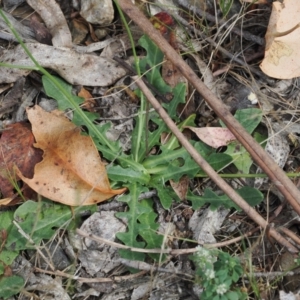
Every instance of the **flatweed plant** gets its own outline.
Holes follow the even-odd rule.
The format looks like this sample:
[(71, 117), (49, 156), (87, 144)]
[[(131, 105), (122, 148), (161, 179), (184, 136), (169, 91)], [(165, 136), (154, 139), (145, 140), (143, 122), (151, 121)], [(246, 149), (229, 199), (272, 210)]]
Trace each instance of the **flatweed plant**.
[[(124, 212), (117, 213), (116, 216), (127, 220), (127, 231), (123, 233), (117, 233), (117, 238), (126, 245), (138, 248), (163, 248), (163, 236), (156, 233), (159, 227), (153, 201), (149, 199), (139, 200), (140, 194), (150, 190), (155, 189), (164, 209), (170, 209), (173, 202), (179, 200), (177, 195), (168, 184), (169, 180), (179, 181), (182, 176), (187, 176), (191, 179), (204, 174), (203, 170), (196, 164), (188, 153), (172, 135), (162, 119), (154, 112), (149, 113), (148, 120), (145, 116), (146, 100), (140, 91), (135, 91), (141, 97), (141, 104), (132, 135), (131, 150), (129, 154), (124, 154), (118, 142), (113, 142), (107, 138), (106, 133), (111, 124), (99, 125), (97, 122), (98, 114), (85, 111), (81, 109), (83, 99), (72, 94), (72, 86), (58, 77), (51, 75), (36, 62), (20, 39), (19, 40), (35, 64), (35, 69), (43, 73), (42, 79), (45, 92), (48, 96), (56, 100), (60, 110), (73, 110), (72, 122), (87, 129), (97, 148), (103, 157), (112, 163), (108, 165), (107, 170), (109, 178), (114, 186), (128, 187), (128, 193), (117, 199), (127, 204), (128, 209)], [(2, 234), (0, 260), (0, 276), (22, 250), (34, 248), (44, 239), (49, 239), (54, 234), (55, 228), (75, 226), (72, 217), (71, 212), (65, 205), (53, 203), (45, 199), (40, 202), (27, 201), (14, 212), (1, 213), (0, 228), (6, 234)], [(160, 50), (146, 35), (139, 40), (139, 44), (147, 53), (143, 59), (136, 58), (135, 66), (138, 72), (145, 75), (148, 81), (162, 94), (173, 94), (172, 102), (163, 105), (172, 119), (176, 122), (181, 130), (186, 126), (194, 126), (195, 114), (180, 122), (177, 114), (177, 106), (185, 101), (185, 84), (178, 84), (174, 89), (167, 85), (162, 78), (160, 70), (164, 55)], [(229, 147), (227, 153), (219, 152), (200, 141), (190, 140), (191, 143), (216, 171), (221, 170), (232, 163), (240, 168), (237, 150), (247, 152), (238, 144)], [(228, 208), (238, 208), (226, 195), (218, 195), (211, 190), (205, 189), (203, 196), (195, 195), (189, 190), (187, 196), (195, 209), (207, 203), (214, 209), (222, 205)], [(262, 115), (260, 109), (249, 109), (237, 112), (235, 116), (251, 134), (261, 120)], [(6, 298), (20, 291), (24, 283), (23, 279), (19, 276), (13, 276), (11, 280), (15, 281), (15, 286), (7, 283), (8, 278), (4, 277), (0, 280), (0, 297)], [(254, 205), (259, 204), (264, 196), (257, 190), (249, 187), (245, 187), (236, 191), (250, 204)], [(231, 271), (230, 267), (224, 277), (229, 276), (226, 280), (226, 289), (236, 282), (241, 273), (237, 263)], [(145, 254), (121, 249), (120, 253), (123, 258), (141, 261), (145, 259)], [(203, 282), (209, 281), (209, 276), (201, 271), (201, 263), (196, 259), (197, 271)], [(32, 243), (22, 236), (13, 222), (15, 220), (22, 230), (30, 236)], [(163, 145), (160, 140), (162, 133), (170, 133), (170, 137), (167, 143)], [(154, 147), (158, 148), (157, 155), (149, 155), (148, 150)], [(207, 293), (214, 291), (208, 282), (206, 289)], [(155, 125), (153, 130), (149, 131), (148, 121)], [(223, 261), (224, 254), (218, 252), (219, 261)], [(252, 160), (248, 165), (241, 170), (249, 171)], [(155, 260), (159, 260), (159, 255), (150, 255)], [(75, 212), (76, 216), (83, 208), (79, 208)], [(217, 295), (221, 290), (214, 290)], [(10, 286), (8, 292), (4, 287)], [(96, 208), (90, 207), (91, 212)], [(230, 152), (230, 147), (235, 148)], [(143, 133), (148, 130), (147, 135)], [(12, 31), (17, 35), (11, 26)]]

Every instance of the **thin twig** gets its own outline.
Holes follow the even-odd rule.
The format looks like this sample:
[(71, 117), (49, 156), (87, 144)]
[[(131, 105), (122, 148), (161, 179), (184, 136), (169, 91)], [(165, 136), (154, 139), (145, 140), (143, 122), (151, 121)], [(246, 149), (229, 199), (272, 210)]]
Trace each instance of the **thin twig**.
[[(253, 277), (262, 277), (266, 278), (271, 279), (278, 277), (292, 276), (299, 275), (300, 273), (300, 271), (287, 271), (289, 272), (281, 271), (276, 271), (272, 272), (255, 272), (243, 275), (244, 278)], [(297, 299), (295, 298), (290, 298), (293, 299)]]
[(176, 271), (176, 268), (168, 269), (160, 267), (157, 267), (141, 261), (135, 261), (124, 259), (119, 259), (118, 261), (128, 267), (133, 268), (140, 270), (148, 271), (153, 272), (158, 272), (171, 273), (175, 275), (185, 276), (186, 277), (190, 279), (194, 279), (194, 276), (193, 276), (189, 274)]
[(58, 276), (71, 279), (83, 283), (103, 283), (108, 282), (106, 283), (121, 282), (127, 280), (131, 280), (144, 275), (149, 272), (147, 271), (142, 271), (138, 273), (129, 275), (121, 276), (115, 276), (111, 278), (86, 278), (73, 275), (57, 270), (55, 271), (51, 271), (42, 269), (36, 267), (35, 266), (34, 271), (47, 274)]
[(136, 248), (128, 246), (118, 243), (107, 240), (100, 237), (92, 234), (88, 234), (83, 231), (79, 229), (76, 229), (76, 233), (83, 237), (90, 239), (99, 243), (103, 243), (116, 248), (121, 249), (130, 250), (128, 251), (143, 253), (166, 254), (175, 255), (190, 254), (196, 252), (197, 250), (196, 248), (188, 249), (158, 249), (160, 248), (154, 249), (148, 249)]
[(41, 256), (44, 260), (49, 265), (52, 270), (55, 270), (55, 268), (51, 262), (49, 262), (49, 261), (43, 253), (39, 248), (28, 234), (24, 232), (24, 231), (19, 224), (15, 221), (13, 221), (13, 224), (18, 228), (18, 232), (25, 238), (27, 239), (30, 244), (34, 246), (36, 250)]

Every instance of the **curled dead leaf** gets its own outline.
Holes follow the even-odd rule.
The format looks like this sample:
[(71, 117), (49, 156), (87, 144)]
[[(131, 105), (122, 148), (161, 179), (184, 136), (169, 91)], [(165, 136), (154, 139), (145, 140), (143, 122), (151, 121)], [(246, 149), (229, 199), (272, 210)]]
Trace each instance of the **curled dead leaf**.
[(79, 128), (69, 121), (65, 116), (47, 112), (37, 105), (35, 107), (27, 109), (28, 117), (32, 125), (32, 130), (36, 140), (35, 147), (42, 149), (44, 152), (42, 161), (35, 166), (33, 179), (27, 178), (17, 169), (18, 176), (34, 190), (43, 196), (57, 202), (72, 206), (85, 205), (89, 205), (101, 202), (125, 191), (127, 189), (111, 190), (105, 167), (101, 160), (98, 152), (91, 138), (87, 136), (82, 135)]

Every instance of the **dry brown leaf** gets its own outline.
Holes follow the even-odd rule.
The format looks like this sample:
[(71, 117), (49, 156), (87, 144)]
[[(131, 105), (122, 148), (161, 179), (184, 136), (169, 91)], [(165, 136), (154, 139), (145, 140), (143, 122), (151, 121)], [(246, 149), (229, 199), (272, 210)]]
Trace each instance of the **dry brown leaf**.
[(283, 3), (277, 1), (273, 3), (273, 7), (266, 35), (266, 42), (265, 57), (260, 66), (263, 72), (269, 76), (280, 79), (288, 79), (300, 76), (300, 62), (299, 58), (300, 52), (300, 0), (284, 0)]
[(97, 104), (95, 100), (89, 91), (82, 87), (78, 94), (78, 96), (84, 98), (84, 103), (82, 105), (83, 108), (91, 112), (93, 112), (96, 110), (94, 109)]
[(189, 184), (189, 178), (186, 176), (184, 176), (180, 178), (179, 182), (176, 182), (172, 180), (170, 180), (170, 184), (173, 189), (179, 198), (181, 200), (185, 200), (186, 198), (187, 193)]
[[(32, 177), (33, 175), (34, 166), (42, 160), (42, 151), (33, 147), (34, 139), (30, 127), (30, 125), (23, 122), (11, 124), (3, 131), (0, 141), (0, 188), (2, 196), (7, 198), (13, 196), (14, 194), (12, 182), (18, 180), (14, 175), (14, 166), (17, 166), (25, 176)], [(29, 196), (31, 192), (27, 191), (27, 196)]]
[(43, 44), (52, 45), (52, 36), (48, 29), (41, 23), (36, 13), (30, 16), (30, 26), (33, 31), (35, 34), (35, 39), (39, 42)]
[(32, 125), (32, 130), (36, 140), (35, 147), (42, 149), (44, 151), (43, 160), (35, 166), (33, 179), (24, 177), (18, 169), (17, 172), (18, 176), (35, 191), (45, 197), (57, 202), (72, 206), (85, 205), (89, 205), (101, 202), (125, 191), (127, 189), (111, 190), (105, 167), (100, 158), (97, 150), (91, 138), (87, 136), (82, 135), (80, 129), (73, 124), (65, 116), (46, 112), (40, 106), (36, 106), (27, 110), (28, 117)]
[(229, 129), (225, 128), (217, 127), (209, 127), (199, 128), (187, 126), (184, 127), (187, 128), (194, 132), (198, 137), (201, 140), (208, 145), (214, 148), (218, 148), (224, 146), (225, 146), (231, 141), (236, 140), (235, 136), (231, 133)]

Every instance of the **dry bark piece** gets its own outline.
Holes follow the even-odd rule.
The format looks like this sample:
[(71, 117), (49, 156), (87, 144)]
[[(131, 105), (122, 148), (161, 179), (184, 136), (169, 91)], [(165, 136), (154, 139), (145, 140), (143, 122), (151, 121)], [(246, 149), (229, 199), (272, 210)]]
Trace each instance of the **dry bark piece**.
[(48, 29), (42, 24), (36, 14), (33, 14), (30, 19), (30, 25), (32, 29), (35, 34), (35, 37), (37, 41), (43, 44), (52, 45), (52, 36)]
[(82, 22), (85, 20), (79, 19), (72, 19), (70, 23), (72, 37), (73, 43), (77, 45), (78, 44), (82, 43), (86, 37), (89, 31), (86, 22)]
[[(12, 15), (4, 11), (1, 12), (6, 16), (6, 17), (20, 36), (25, 39), (32, 39), (32, 41), (34, 37), (34, 33), (30, 27), (25, 26), (14, 18)], [(1, 16), (0, 21), (0, 27), (2, 30), (4, 29), (10, 32), (10, 30), (8, 26), (5, 22), (3, 18)]]
[(230, 210), (221, 207), (214, 211), (210, 210), (210, 208), (205, 209), (205, 210), (200, 216), (199, 211), (195, 211), (189, 222), (189, 228), (193, 233), (193, 238), (200, 244), (205, 244), (216, 243), (216, 239), (215, 239), (214, 235), (221, 227), (223, 222), (228, 214)]
[[(107, 86), (113, 83), (125, 75), (126, 71), (117, 65), (117, 63), (109, 59), (87, 54), (80, 54), (73, 50), (68, 48), (62, 48), (54, 47), (42, 44), (29, 43), (25, 45), (41, 66), (54, 70), (69, 83), (77, 85), (98, 86)], [(2, 63), (14, 64), (15, 61), (18, 66), (33, 66), (33, 63), (20, 44), (13, 50), (4, 50), (0, 59)], [(22, 76), (26, 76), (31, 71), (22, 69), (1, 67), (0, 70), (0, 83), (10, 83), (15, 81)]]
[(10, 90), (4, 97), (1, 102), (0, 107), (0, 116), (4, 115), (2, 114), (11, 112), (14, 108), (15, 105), (21, 102), (21, 99), (24, 93), (23, 90), (25, 82), (25, 77), (24, 79), (23, 77), (18, 79)]
[(265, 57), (260, 66), (263, 72), (269, 76), (280, 79), (288, 79), (298, 77), (300, 76), (300, 64), (299, 60), (300, 50), (300, 2), (297, 0), (285, 0), (282, 4), (279, 1), (273, 2), (273, 7), (266, 35), (266, 42)]
[[(278, 123), (271, 123), (270, 126), (268, 122), (264, 122), (268, 129), (268, 138), (265, 150), (269, 155), (282, 170), (285, 165), (287, 160), (290, 152), (290, 147), (287, 138), (287, 136), (279, 125), (278, 129)], [(266, 183), (270, 180), (267, 178), (256, 178), (254, 182), (254, 187), (258, 189), (265, 183)], [(262, 169), (258, 166), (256, 173), (262, 173)]]
[[(114, 247), (104, 244), (106, 243), (101, 244), (87, 238), (83, 239), (84, 247), (78, 251), (78, 258), (82, 266), (90, 276), (97, 277), (105, 277), (120, 265), (119, 258), (118, 249)], [(85, 221), (80, 229), (89, 234), (93, 234), (109, 241), (115, 241), (117, 232), (126, 232), (126, 225), (114, 216), (115, 212), (113, 211), (108, 211), (104, 212), (99, 212), (95, 213)]]
[[(31, 132), (29, 123), (19, 122), (8, 126), (3, 132), (0, 141), (1, 154), (0, 157), (0, 189), (3, 197), (12, 197), (14, 193), (13, 190), (12, 180), (16, 180), (14, 170), (14, 166), (17, 166), (26, 177), (32, 177), (33, 175), (34, 166), (42, 160), (42, 151), (33, 147), (34, 137)], [(4, 205), (3, 201), (0, 205)]]
[(36, 140), (35, 147), (42, 149), (44, 151), (43, 160), (35, 166), (33, 179), (27, 178), (17, 169), (18, 176), (34, 190), (43, 196), (57, 202), (72, 206), (85, 205), (89, 205), (101, 202), (125, 191), (127, 189), (111, 190), (105, 167), (100, 158), (97, 150), (91, 138), (90, 137), (81, 135), (80, 129), (62, 115), (45, 112), (40, 106), (36, 106), (27, 110), (28, 118), (32, 125), (32, 130)]

